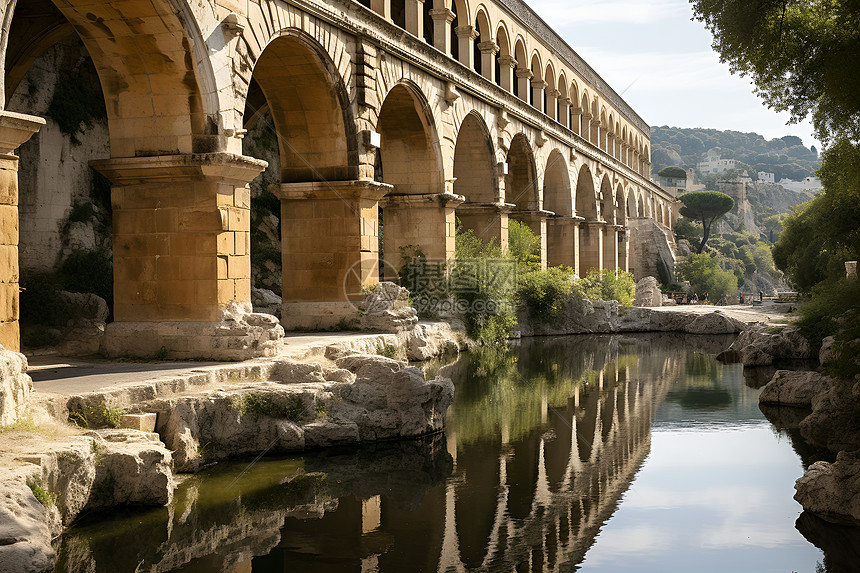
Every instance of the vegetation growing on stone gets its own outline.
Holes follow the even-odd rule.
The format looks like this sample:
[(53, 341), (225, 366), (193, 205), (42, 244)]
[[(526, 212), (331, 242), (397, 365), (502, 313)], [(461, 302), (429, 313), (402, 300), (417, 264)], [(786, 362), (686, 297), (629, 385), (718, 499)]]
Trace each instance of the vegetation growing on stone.
[(58, 497), (56, 493), (49, 492), (44, 486), (41, 478), (35, 477), (27, 478), (26, 483), (32, 492), (35, 498), (45, 507), (51, 507), (55, 505)]
[(306, 418), (307, 413), (301, 396), (284, 396), (279, 394), (254, 392), (243, 395), (239, 401), (237, 407), (241, 415), (253, 413), (279, 419), (285, 419), (295, 422), (300, 422)]

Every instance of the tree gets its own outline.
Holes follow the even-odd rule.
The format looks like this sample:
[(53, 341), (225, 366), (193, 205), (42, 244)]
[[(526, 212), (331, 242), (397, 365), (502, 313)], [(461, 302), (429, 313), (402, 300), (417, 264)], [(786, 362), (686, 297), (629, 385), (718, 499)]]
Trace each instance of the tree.
[(750, 77), (756, 85), (757, 92), (772, 109), (791, 112), (792, 121), (799, 122), (811, 114), (818, 138), (827, 144), (837, 138), (860, 141), (860, 68), (857, 64), (857, 55), (860, 51), (860, 11), (857, 0), (834, 0), (810, 2), (805, 0), (693, 0), (694, 15), (708, 27), (714, 36), (713, 46), (733, 72)]
[(692, 290), (697, 293), (709, 293), (710, 300), (717, 300), (724, 294), (728, 296), (734, 295), (737, 291), (738, 285), (737, 277), (731, 272), (722, 269), (717, 257), (705, 253), (703, 254), (693, 254), (683, 260), (678, 266), (678, 273), (685, 280), (690, 282)]
[(662, 169), (658, 172), (658, 176), (666, 178), (686, 179), (687, 175), (685, 170), (679, 167), (675, 166), (669, 166)]
[(735, 201), (729, 196), (723, 193), (715, 191), (699, 191), (684, 194), (679, 197), (684, 204), (679, 210), (680, 215), (696, 221), (701, 221), (703, 225), (703, 237), (697, 249), (697, 254), (701, 254), (710, 235), (711, 227), (713, 223), (732, 209)]

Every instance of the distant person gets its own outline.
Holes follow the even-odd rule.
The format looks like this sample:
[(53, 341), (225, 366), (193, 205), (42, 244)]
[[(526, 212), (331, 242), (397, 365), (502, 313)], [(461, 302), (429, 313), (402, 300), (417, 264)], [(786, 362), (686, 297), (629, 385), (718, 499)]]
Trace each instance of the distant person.
[(744, 294), (745, 293), (741, 292), (739, 294), (739, 301), (742, 306), (745, 303), (744, 298)]
[(690, 298), (690, 303), (693, 304), (698, 304), (699, 301), (698, 296), (696, 293), (693, 293), (691, 300)]
[(763, 302), (763, 291), (759, 291), (759, 302)]

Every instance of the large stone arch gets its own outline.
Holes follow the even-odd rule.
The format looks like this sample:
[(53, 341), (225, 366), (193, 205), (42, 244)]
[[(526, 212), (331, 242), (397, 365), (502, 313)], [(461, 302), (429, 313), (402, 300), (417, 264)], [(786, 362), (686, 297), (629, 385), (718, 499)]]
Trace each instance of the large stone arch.
[(559, 150), (553, 150), (549, 156), (544, 173), (544, 206), (546, 210), (555, 214), (547, 219), (547, 264), (551, 266), (565, 265), (575, 269), (576, 234), (577, 230), (573, 214), (573, 199), (567, 160)]
[[(221, 122), (217, 86), (207, 47), (191, 8), (186, 0), (149, 0), (135, 4), (132, 16), (114, 3), (83, 0), (56, 0), (55, 7), (79, 34), (97, 69), (107, 105), (112, 157), (134, 157), (221, 151), (227, 141), (220, 131)], [(16, 40), (17, 21), (14, 16), (11, 20), (9, 64), (14, 73), (9, 80), (20, 79), (20, 70), (34, 55), (33, 51), (49, 47), (48, 42), (62, 24), (36, 32), (28, 27), (23, 32), (36, 37), (36, 42)]]
[[(273, 34), (257, 58), (250, 79), (243, 117), (244, 128), (251, 129), (256, 122), (265, 122), (260, 128), (274, 135), (278, 153), (274, 159), (278, 164), (276, 194), (280, 197), (282, 297), (285, 304), (284, 323), (292, 329), (322, 326), (309, 320), (314, 311), (310, 303), (341, 301), (356, 296), (362, 286), (378, 277), (378, 250), (374, 240), (377, 223), (376, 213), (379, 188), (368, 183), (356, 184), (359, 175), (356, 126), (343, 80), (325, 48), (303, 30), (287, 28)], [(366, 243), (364, 252), (356, 246), (362, 239)], [(328, 230), (315, 238), (316, 231), (322, 227)], [(248, 238), (247, 245), (262, 247)]]
[(584, 277), (590, 269), (602, 269), (602, 229), (605, 223), (599, 220), (594, 180), (591, 170), (587, 165), (583, 165), (579, 172), (576, 190), (576, 214), (585, 219), (580, 225), (579, 242), (579, 274)]
[(434, 120), (430, 115), (426, 98), (414, 83), (404, 80), (393, 86), (386, 96), (379, 113), (377, 130), (381, 135), (381, 146), (379, 150), (381, 174), (377, 172), (377, 179), (392, 187), (382, 204), (383, 209), (384, 237), (383, 254), (387, 279), (394, 279), (392, 272), (403, 265), (403, 256), (415, 255), (419, 249), (430, 261), (444, 261), (453, 257), (455, 220), (454, 209), (463, 199), (445, 192), (441, 151)]
[(505, 180), (505, 202), (514, 205), (509, 217), (528, 225), (535, 235), (541, 238), (541, 258), (542, 264), (546, 264), (546, 219), (542, 207), (534, 154), (527, 138), (522, 132), (512, 138), (508, 151), (508, 173)]
[(500, 200), (499, 180), (496, 170), (495, 155), (489, 130), (479, 113), (472, 111), (463, 119), (458, 132), (454, 155), (454, 194), (465, 197), (465, 202), (457, 208), (456, 214), (464, 228), (472, 230), (476, 236), (487, 242), (493, 240), (503, 248), (507, 246), (507, 210)]
[(275, 34), (255, 63), (249, 87), (244, 117), (246, 124), (265, 110), (269, 112), (277, 132), (281, 167), (281, 183), (320, 181), (344, 181), (358, 178), (358, 156), (356, 126), (344, 81), (328, 53), (315, 39), (301, 30), (290, 28)]

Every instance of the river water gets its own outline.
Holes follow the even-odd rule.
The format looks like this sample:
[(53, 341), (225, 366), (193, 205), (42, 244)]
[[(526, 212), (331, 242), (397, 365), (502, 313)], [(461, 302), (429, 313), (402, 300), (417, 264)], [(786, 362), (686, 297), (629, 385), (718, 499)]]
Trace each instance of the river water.
[(170, 508), (119, 511), (89, 518), (70, 529), (58, 542), (58, 572), (341, 572), (483, 571), (792, 572), (851, 571), (858, 562), (857, 535), (849, 528), (835, 528), (805, 514), (793, 499), (793, 484), (807, 465), (828, 455), (805, 445), (795, 430), (779, 430), (760, 413), (754, 381), (745, 381), (741, 365), (722, 365), (711, 357), (731, 340), (644, 334), (639, 336), (566, 337), (524, 340), (506, 352), (463, 353), (452, 363), (427, 365), (430, 376), (438, 370), (455, 381), (457, 392), (444, 436), (281, 458), (265, 458), (220, 464), (183, 481)]

